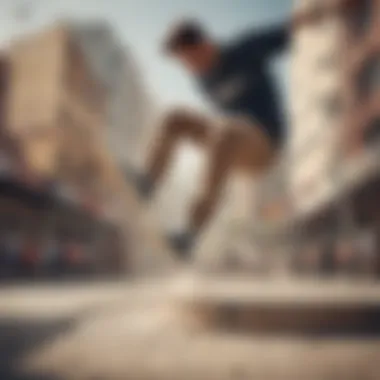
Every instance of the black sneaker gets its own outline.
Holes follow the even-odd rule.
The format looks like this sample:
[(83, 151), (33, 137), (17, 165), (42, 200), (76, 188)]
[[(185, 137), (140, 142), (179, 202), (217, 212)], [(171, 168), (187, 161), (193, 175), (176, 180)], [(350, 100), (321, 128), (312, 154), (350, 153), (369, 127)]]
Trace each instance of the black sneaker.
[(151, 196), (153, 192), (154, 188), (153, 183), (147, 176), (143, 174), (138, 172), (131, 168), (127, 168), (125, 171), (125, 176), (128, 181), (133, 184), (133, 185), (137, 191), (140, 196), (145, 199), (149, 199)]
[(190, 232), (186, 231), (183, 232), (175, 233), (169, 235), (168, 238), (169, 242), (171, 246), (175, 251), (178, 254), (179, 258), (186, 260), (190, 258), (191, 256), (191, 251), (194, 245), (195, 241), (195, 235)]

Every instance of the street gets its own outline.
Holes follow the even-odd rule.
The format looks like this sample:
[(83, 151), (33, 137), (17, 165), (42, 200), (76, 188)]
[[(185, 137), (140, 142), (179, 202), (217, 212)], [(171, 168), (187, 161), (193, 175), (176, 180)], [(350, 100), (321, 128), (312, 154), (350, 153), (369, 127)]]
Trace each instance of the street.
[[(290, 333), (243, 334), (231, 331), (213, 330), (203, 325), (182, 306), (188, 303), (189, 297), (194, 301), (200, 288), (196, 286), (191, 276), (181, 278), (151, 281), (138, 284), (125, 282), (81, 284), (19, 286), (0, 289), (0, 378), (14, 380), (40, 380), (71, 379), (75, 380), (170, 379), (182, 380), (187, 379), (231, 379), (328, 380), (332, 379), (361, 380), (376, 380), (380, 378), (378, 363), (380, 359), (380, 338), (375, 331), (371, 334), (365, 331), (350, 335), (333, 334), (321, 335), (309, 333), (296, 334)], [(291, 300), (285, 285), (246, 285), (246, 292), (241, 292), (244, 284), (236, 286), (248, 302), (249, 297), (257, 299), (260, 287), (269, 289), (263, 298), (274, 301), (274, 294), (286, 294), (288, 304)], [(368, 304), (379, 299), (380, 288), (371, 284), (356, 287), (358, 297), (361, 291), (372, 289), (372, 298), (367, 299)], [(222, 292), (222, 286), (214, 285), (203, 285), (208, 288), (207, 298), (211, 300), (211, 293)], [(339, 293), (351, 293), (342, 285), (338, 285)], [(305, 294), (314, 285), (309, 284), (302, 287)]]

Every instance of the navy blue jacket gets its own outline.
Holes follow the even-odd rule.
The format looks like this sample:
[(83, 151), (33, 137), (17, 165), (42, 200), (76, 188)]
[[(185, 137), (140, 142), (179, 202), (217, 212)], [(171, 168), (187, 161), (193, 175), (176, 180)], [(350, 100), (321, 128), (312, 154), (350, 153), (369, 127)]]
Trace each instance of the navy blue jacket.
[(245, 116), (259, 124), (263, 130), (272, 140), (276, 145), (281, 144), (285, 138), (284, 117), (278, 92), (269, 69), (268, 63), (273, 56), (285, 50), (289, 46), (290, 34), (288, 25), (281, 25), (265, 30), (257, 31), (242, 37), (227, 46), (221, 47), (221, 55), (217, 65), (211, 70), (199, 78), (201, 88), (212, 102), (221, 110), (227, 113)]

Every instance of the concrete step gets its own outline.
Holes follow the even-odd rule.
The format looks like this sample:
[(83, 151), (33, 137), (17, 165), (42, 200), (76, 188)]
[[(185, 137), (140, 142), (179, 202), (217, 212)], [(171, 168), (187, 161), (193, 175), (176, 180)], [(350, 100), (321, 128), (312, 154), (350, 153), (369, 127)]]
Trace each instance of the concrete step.
[(380, 332), (380, 285), (376, 283), (344, 283), (336, 281), (325, 282), (311, 281), (243, 281), (226, 279), (199, 281), (190, 294), (183, 298), (181, 306), (185, 314), (199, 326), (208, 329), (219, 329), (232, 332), (273, 333), (310, 333), (315, 334), (334, 333), (359, 333), (372, 334)]

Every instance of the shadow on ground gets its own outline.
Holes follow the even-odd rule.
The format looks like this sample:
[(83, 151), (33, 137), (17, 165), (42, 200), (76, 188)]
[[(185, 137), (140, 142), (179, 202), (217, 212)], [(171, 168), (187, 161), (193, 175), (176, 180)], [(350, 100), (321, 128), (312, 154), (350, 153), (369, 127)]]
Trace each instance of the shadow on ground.
[(66, 332), (72, 328), (74, 324), (74, 320), (37, 321), (20, 320), (0, 319), (0, 379), (5, 380), (56, 380), (56, 378), (47, 376), (29, 375), (21, 372), (20, 367), (21, 360), (28, 354), (41, 347), (57, 337), (57, 336)]

